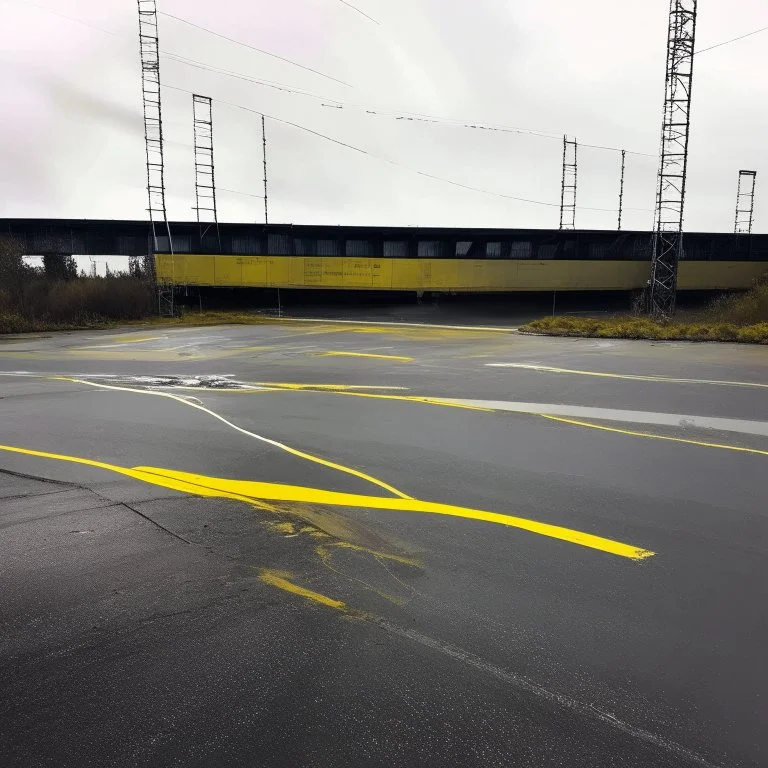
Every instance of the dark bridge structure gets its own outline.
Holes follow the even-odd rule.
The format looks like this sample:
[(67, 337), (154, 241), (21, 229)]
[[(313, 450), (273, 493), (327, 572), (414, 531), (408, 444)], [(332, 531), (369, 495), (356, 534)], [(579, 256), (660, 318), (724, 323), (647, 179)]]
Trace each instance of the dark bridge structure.
[[(171, 243), (164, 225), (159, 228), (156, 242), (148, 220), (34, 219), (0, 219), (0, 233), (16, 238), (27, 255), (153, 256), (159, 282), (172, 285), (444, 291), (459, 292), (558, 290), (632, 290), (644, 287), (650, 273), (652, 232), (638, 231), (325, 226), (278, 224), (170, 222)], [(678, 288), (704, 290), (748, 287), (754, 279), (768, 270), (768, 234), (685, 233)]]

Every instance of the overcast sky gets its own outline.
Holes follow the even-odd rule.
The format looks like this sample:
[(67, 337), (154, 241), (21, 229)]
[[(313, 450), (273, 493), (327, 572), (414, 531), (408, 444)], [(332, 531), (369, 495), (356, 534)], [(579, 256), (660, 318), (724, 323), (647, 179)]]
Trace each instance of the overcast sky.
[[(161, 50), (251, 78), (283, 84), (318, 96), (300, 95), (209, 72), (163, 56), (161, 71), (163, 90), (168, 214), (175, 219), (194, 218), (191, 91), (212, 96), (219, 218), (224, 221), (263, 221), (260, 111), (267, 114), (270, 221), (295, 223), (515, 227), (558, 226), (563, 132), (579, 140), (651, 155), (627, 154), (624, 228), (651, 227), (663, 93), (668, 0), (353, 0), (376, 23), (339, 0), (159, 0), (157, 8), (329, 75), (322, 76), (215, 37), (166, 16), (159, 17)], [(146, 202), (137, 12), (135, 0), (1, 0), (0, 217), (144, 218)], [(768, 99), (768, 31), (701, 54), (695, 66), (685, 229), (732, 231), (738, 169), (758, 170), (755, 231), (768, 231)], [(616, 227), (620, 156), (617, 152), (580, 147), (577, 228)], [(696, 45), (702, 48), (768, 25), (766, 0), (701, 0)], [(532, 130), (545, 136), (465, 128), (458, 125), (396, 119), (405, 113), (418, 113), (459, 121)], [(504, 195), (550, 204), (534, 204), (472, 191), (418, 175), (415, 170)], [(367, 156), (271, 118), (290, 121), (369, 152)], [(50, 10), (78, 19), (106, 32), (54, 15)]]

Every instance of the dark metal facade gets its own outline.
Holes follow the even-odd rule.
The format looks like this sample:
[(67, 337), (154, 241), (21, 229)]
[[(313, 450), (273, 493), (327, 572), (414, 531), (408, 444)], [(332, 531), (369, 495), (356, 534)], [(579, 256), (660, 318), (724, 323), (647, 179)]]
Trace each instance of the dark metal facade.
[(665, 95), (655, 217), (655, 232), (649, 296), (649, 309), (652, 316), (659, 318), (668, 318), (674, 313), (678, 262), (682, 257), (683, 245), (683, 218), (687, 165), (696, 20), (697, 0), (670, 0), (665, 86)]
[[(278, 224), (220, 223), (221, 251), (216, 238), (201, 234), (197, 221), (169, 222), (173, 235), (173, 250), (177, 253), (223, 254), (236, 256), (265, 255), (367, 256), (391, 258), (558, 259), (651, 261), (653, 234), (649, 231), (484, 229), (326, 226)], [(51, 253), (102, 256), (107, 255), (142, 256), (154, 249), (151, 222), (134, 220), (34, 219), (0, 219), (0, 234), (15, 237), (29, 256)], [(680, 258), (693, 261), (768, 261), (768, 234), (736, 235), (732, 233), (686, 233), (685, 249)], [(158, 252), (171, 252), (167, 236), (158, 235)]]

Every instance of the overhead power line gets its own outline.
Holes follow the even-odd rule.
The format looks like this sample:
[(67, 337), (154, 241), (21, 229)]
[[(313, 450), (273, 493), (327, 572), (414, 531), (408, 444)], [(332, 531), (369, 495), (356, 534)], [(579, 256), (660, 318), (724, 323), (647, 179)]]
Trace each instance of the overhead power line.
[(309, 67), (287, 58), (236, 39), (227, 36), (178, 16), (165, 12), (159, 11), (158, 14), (182, 23), (232, 43), (271, 57), (335, 82), (348, 87), (352, 87), (351, 84), (331, 76), (318, 70)]
[[(390, 114), (380, 110), (369, 109), (362, 105), (347, 104), (300, 89), (269, 81), (261, 80), (227, 70), (220, 69), (173, 53), (163, 51), (164, 55), (180, 63), (295, 94), (336, 102), (322, 106), (341, 108), (347, 107), (365, 109), (367, 113), (401, 120), (415, 120), (453, 125), (466, 128), (532, 135), (544, 138), (555, 138), (560, 140), (558, 135), (534, 130), (465, 122), (451, 118), (405, 112)], [(276, 121), (310, 133), (318, 137), (418, 175), (471, 191), (526, 203), (558, 208), (558, 203), (535, 200), (479, 188), (416, 169), (323, 134), (299, 124), (272, 116), (265, 115)], [(242, 42), (225, 36), (177, 16), (159, 11), (157, 15), (164, 15), (233, 43), (282, 60), (331, 80), (350, 87), (349, 84), (318, 71)], [(26, 0), (16, 0), (28, 5), (112, 36), (123, 37), (120, 33), (105, 29)], [(220, 103), (260, 115), (265, 113), (237, 104), (217, 99)], [(582, 144), (581, 146), (620, 152), (622, 149), (600, 145)], [(579, 210), (590, 210), (614, 213), (616, 209), (578, 206)], [(228, 193), (257, 197), (261, 196), (234, 190), (221, 189)], [(169, 85), (162, 86), (190, 94), (191, 90)], [(652, 154), (626, 150), (627, 154), (656, 157)], [(625, 208), (625, 210), (645, 211), (650, 209), (634, 208)]]
[[(292, 94), (305, 96), (321, 101), (321, 107), (339, 110), (361, 110), (367, 115), (398, 121), (431, 123), (467, 129), (523, 135), (527, 135), (561, 141), (562, 133), (547, 132), (539, 130), (500, 125), (495, 125), (473, 121), (426, 114), (375, 108), (362, 104), (347, 102), (281, 83), (259, 79), (240, 73), (211, 65), (170, 52), (163, 51), (164, 55), (173, 61), (205, 71)], [(656, 154), (637, 151), (602, 145), (583, 143), (582, 147), (628, 154), (639, 156), (657, 158)]]
[[(417, 169), (371, 152), (351, 144), (319, 132), (304, 125), (270, 115), (258, 110), (239, 104), (219, 99), (213, 99), (219, 103), (257, 115), (262, 115), (276, 122), (288, 125), (366, 156), (371, 157), (395, 167), (403, 169), (420, 176), (445, 183), (463, 189), (510, 200), (549, 207), (559, 208), (559, 203), (536, 200), (480, 188)], [(617, 209), (579, 206), (579, 210), (588, 210), (615, 213)], [(163, 87), (186, 93), (193, 93), (187, 89), (165, 83)], [(624, 210), (635, 210), (646, 211), (651, 209), (636, 208), (628, 209)]]
[(259, 195), (246, 192), (219, 187), (218, 186), (216, 191), (245, 196), (261, 199), (265, 198), (263, 195)]
[[(557, 134), (538, 130), (499, 125), (495, 125), (438, 116), (404, 112), (390, 112), (381, 110), (371, 109), (361, 105), (342, 105), (364, 109), (366, 114), (390, 118), (410, 122), (420, 122), (440, 124), (469, 129), (493, 132), (498, 132), (532, 136), (562, 141), (562, 133)], [(578, 146), (621, 153), (623, 148), (583, 143)], [(628, 154), (656, 158), (657, 154), (628, 150), (623, 150)], [(334, 107), (334, 104), (322, 104), (327, 107)]]
[(721, 47), (768, 30), (768, 26), (766, 26), (752, 31), (739, 36), (713, 45), (702, 49), (696, 50), (693, 55), (696, 55)]
[(100, 27), (87, 22), (81, 19), (67, 15), (55, 10), (28, 0), (13, 0), (23, 4), (51, 14), (67, 20), (116, 37), (125, 37), (122, 34), (117, 32)]
[[(420, 113), (401, 111), (394, 111), (341, 101), (333, 97), (323, 96), (307, 90), (272, 81), (255, 78), (245, 74), (217, 67), (165, 50), (161, 50), (162, 54), (171, 60), (191, 67), (291, 94), (304, 96), (325, 102), (320, 106), (337, 109), (362, 109), (367, 114), (397, 120), (442, 124), (467, 129), (482, 130), (533, 136), (560, 141), (564, 132), (547, 132), (538, 130), (488, 124), (470, 120), (463, 120)], [(26, 0), (14, 0), (73, 22), (116, 37), (125, 37), (119, 33), (96, 26), (76, 18)], [(622, 148), (584, 143), (580, 143), (581, 147), (617, 152), (621, 152)], [(657, 158), (656, 154), (629, 150), (625, 150), (627, 154)], [(194, 26), (198, 26), (177, 17), (172, 17)], [(247, 44), (232, 40), (232, 42), (252, 48)], [(171, 15), (159, 11), (158, 15)], [(295, 64), (304, 69), (303, 65)], [(218, 33), (210, 32), (221, 37)]]
[(202, 70), (245, 81), (253, 84), (271, 88), (293, 94), (306, 96), (320, 100), (333, 100), (328, 97), (317, 94), (310, 91), (274, 81), (260, 79), (229, 70), (217, 67), (171, 52), (161, 50), (164, 56), (170, 60), (188, 66)]
[(366, 13), (356, 6), (350, 3), (345, 0), (339, 0), (339, 2), (360, 14), (370, 21), (378, 25), (381, 23)]

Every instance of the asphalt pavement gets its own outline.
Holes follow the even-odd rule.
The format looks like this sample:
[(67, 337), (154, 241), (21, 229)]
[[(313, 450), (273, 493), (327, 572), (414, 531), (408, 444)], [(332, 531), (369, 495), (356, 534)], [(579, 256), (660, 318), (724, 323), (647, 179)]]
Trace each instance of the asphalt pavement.
[(768, 349), (749, 346), (532, 337), (501, 328), (272, 319), (250, 326), (166, 327), (0, 337), (0, 764), (4, 766), (328, 766), (755, 767), (768, 765), (767, 559), (768, 547)]

